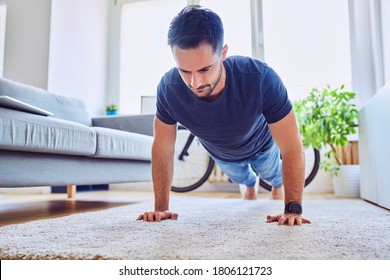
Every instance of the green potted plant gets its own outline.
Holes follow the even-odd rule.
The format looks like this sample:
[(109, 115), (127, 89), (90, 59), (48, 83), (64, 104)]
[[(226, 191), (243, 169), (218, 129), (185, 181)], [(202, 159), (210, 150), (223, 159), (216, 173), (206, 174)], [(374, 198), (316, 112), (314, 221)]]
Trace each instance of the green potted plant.
[(320, 167), (327, 172), (330, 172), (334, 177), (338, 177), (342, 167), (345, 163), (338, 151), (339, 147), (343, 147), (349, 145), (349, 136), (356, 134), (358, 123), (358, 111), (353, 101), (356, 95), (355, 93), (344, 90), (344, 86), (333, 88), (327, 86), (321, 90), (313, 88), (307, 97), (299, 101), (293, 102), (300, 130), (305, 148), (311, 147), (321, 150), (326, 150), (323, 160), (321, 162)]
[(116, 115), (118, 111), (118, 106), (115, 104), (113, 103), (106, 106), (106, 115)]

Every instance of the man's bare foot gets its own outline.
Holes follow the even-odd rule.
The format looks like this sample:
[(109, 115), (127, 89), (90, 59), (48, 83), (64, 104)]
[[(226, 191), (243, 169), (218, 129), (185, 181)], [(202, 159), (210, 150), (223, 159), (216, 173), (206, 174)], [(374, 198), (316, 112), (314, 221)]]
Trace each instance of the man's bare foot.
[(257, 194), (258, 188), (252, 187), (248, 187), (245, 185), (240, 184), (239, 186), (240, 188), (241, 197), (246, 200), (257, 200)]
[(247, 187), (245, 192), (244, 199), (247, 200), (257, 200), (257, 193), (255, 188), (253, 187), (251, 188)]
[(284, 190), (283, 185), (282, 187), (276, 188), (272, 187), (271, 195), (271, 199), (276, 200), (284, 200)]

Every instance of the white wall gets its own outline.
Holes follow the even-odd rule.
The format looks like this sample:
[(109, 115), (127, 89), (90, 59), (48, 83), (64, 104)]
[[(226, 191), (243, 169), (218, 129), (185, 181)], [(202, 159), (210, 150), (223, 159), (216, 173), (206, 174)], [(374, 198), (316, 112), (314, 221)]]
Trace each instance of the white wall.
[(361, 187), (361, 197), (365, 199), (390, 209), (390, 190), (389, 186), (390, 176), (388, 164), (390, 156), (390, 149), (388, 149), (388, 140), (390, 136), (390, 127), (384, 124), (390, 117), (390, 112), (388, 108), (390, 107), (390, 83), (388, 83), (372, 98), (360, 112), (359, 124), (360, 123), (359, 151), (361, 171), (360, 183)]
[(79, 98), (85, 101), (88, 111), (92, 116), (104, 114), (106, 102), (107, 67), (109, 18), (109, 8), (110, 0), (14, 0), (6, 2), (7, 6), (3, 77), (42, 88), (58, 94)]
[(52, 0), (52, 10), (50, 40), (49, 71), (48, 80), (48, 90), (62, 95), (80, 98), (85, 101), (89, 113), (94, 116), (104, 114), (106, 102), (107, 74), (107, 64), (109, 36), (108, 32), (109, 28), (109, 0)]
[(6, 32), (5, 43), (3, 76), (7, 78), (46, 89), (47, 85), (48, 60), (49, 46), (50, 20), (51, 0), (13, 0), (7, 2)]

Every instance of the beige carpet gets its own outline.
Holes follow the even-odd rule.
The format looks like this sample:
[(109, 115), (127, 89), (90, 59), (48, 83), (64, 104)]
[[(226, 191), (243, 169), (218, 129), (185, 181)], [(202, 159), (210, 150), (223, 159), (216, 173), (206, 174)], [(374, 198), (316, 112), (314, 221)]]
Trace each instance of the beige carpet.
[(282, 202), (269, 200), (247, 201), (231, 198), (210, 198), (177, 196), (172, 198), (172, 210), (179, 212), (179, 219), (175, 221), (168, 220), (161, 223), (148, 223), (135, 220), (139, 214), (150, 209), (153, 203), (151, 199), (143, 199), (138, 203), (95, 212), (83, 213), (59, 218), (34, 221), (22, 224), (0, 227), (0, 259), (189, 259), (271, 259), (275, 260), (292, 259), (302, 260), (307, 259), (320, 260), (337, 259), (390, 259), (390, 211), (378, 207), (358, 199), (309, 199), (304, 202), (305, 217), (312, 220), (312, 224), (299, 227), (278, 226), (264, 222), (266, 215), (279, 213), (282, 208)]

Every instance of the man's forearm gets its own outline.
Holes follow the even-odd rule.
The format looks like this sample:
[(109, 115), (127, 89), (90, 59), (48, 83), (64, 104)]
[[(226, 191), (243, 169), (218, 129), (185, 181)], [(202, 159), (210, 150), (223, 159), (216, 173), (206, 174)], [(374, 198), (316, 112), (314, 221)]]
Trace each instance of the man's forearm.
[(293, 150), (295, 151), (291, 153), (283, 156), (282, 168), (282, 172), (285, 191), (285, 202), (286, 204), (294, 201), (302, 203), (303, 187), (304, 189), (305, 161), (303, 147), (299, 147)]
[(169, 204), (170, 190), (172, 182), (173, 174), (173, 152), (161, 151), (157, 147), (153, 147), (152, 152), (152, 173), (154, 189), (155, 201), (155, 211), (164, 211), (169, 209)]

